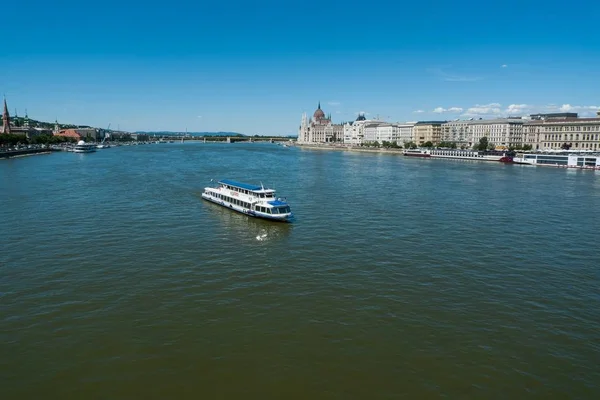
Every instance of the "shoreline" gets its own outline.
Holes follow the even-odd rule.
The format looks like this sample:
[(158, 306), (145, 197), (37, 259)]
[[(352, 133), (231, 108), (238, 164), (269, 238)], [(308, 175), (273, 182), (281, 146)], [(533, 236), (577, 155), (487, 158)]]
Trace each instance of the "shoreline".
[(50, 154), (54, 151), (50, 150), (45, 150), (43, 151), (36, 151), (20, 152), (17, 154), (11, 154), (7, 152), (0, 153), (0, 159), (8, 159), (19, 158), (37, 155), (43, 155)]
[(404, 155), (403, 152), (404, 149), (396, 149), (376, 148), (378, 149), (359, 147), (354, 146), (334, 145), (325, 145), (303, 144), (294, 143), (293, 146), (298, 147), (317, 150), (325, 150), (348, 151), (354, 152), (377, 153), (381, 153), (399, 155)]

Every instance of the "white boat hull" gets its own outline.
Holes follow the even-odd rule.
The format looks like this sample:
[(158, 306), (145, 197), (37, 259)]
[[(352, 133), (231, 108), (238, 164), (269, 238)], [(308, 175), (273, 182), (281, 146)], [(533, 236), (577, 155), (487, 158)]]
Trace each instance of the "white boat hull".
[(259, 212), (251, 209), (245, 208), (229, 202), (213, 197), (205, 192), (200, 196), (204, 199), (213, 203), (234, 211), (253, 217), (283, 222), (289, 222), (292, 218), (293, 213), (281, 214), (271, 214)]

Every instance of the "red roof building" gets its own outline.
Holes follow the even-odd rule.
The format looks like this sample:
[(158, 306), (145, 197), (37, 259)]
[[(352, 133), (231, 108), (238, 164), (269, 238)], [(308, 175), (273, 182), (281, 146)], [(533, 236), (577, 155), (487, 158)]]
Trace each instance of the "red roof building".
[(55, 136), (60, 136), (65, 137), (74, 138), (78, 140), (81, 139), (81, 135), (78, 133), (76, 129), (64, 129), (54, 133)]

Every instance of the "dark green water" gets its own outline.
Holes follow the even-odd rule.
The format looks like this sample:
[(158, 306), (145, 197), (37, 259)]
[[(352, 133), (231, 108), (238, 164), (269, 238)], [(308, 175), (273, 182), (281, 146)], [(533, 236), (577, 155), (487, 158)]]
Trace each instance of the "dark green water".
[[(500, 398), (588, 399), (600, 397), (600, 254), (598, 247), (600, 196), (600, 173), (456, 161), (406, 159), (402, 156), (289, 149), (269, 144), (172, 144), (105, 149), (93, 154), (64, 153), (0, 161), (0, 399), (29, 398), (157, 398), (223, 399), (228, 398)], [(227, 178), (273, 186), (290, 201), (297, 222), (284, 224), (251, 219), (203, 201), (199, 195), (211, 179)]]

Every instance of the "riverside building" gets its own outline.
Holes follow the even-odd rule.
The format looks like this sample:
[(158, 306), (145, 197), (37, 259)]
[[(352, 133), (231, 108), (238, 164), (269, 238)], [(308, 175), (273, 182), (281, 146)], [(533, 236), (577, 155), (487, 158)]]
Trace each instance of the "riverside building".
[(523, 129), (524, 121), (520, 118), (503, 118), (505, 119), (483, 120), (479, 120), (469, 121), (469, 138), (470, 136), (469, 147), (480, 142), (480, 138), (487, 137), (489, 143), (493, 144), (497, 147), (502, 147), (506, 148), (523, 144)]
[(571, 113), (567, 117), (562, 114), (542, 114), (532, 115), (531, 120), (525, 123), (524, 128), (524, 138), (525, 144), (530, 144), (534, 150), (577, 150), (600, 151), (600, 110), (595, 118), (578, 118), (577, 114)]
[(442, 125), (442, 142), (452, 142), (456, 144), (458, 148), (468, 148), (472, 147), (472, 134), (470, 128), (470, 123), (473, 121), (467, 120), (457, 120), (453, 121), (449, 121), (443, 124)]
[(363, 114), (359, 114), (356, 120), (351, 123), (347, 123), (343, 125), (343, 132), (344, 144), (351, 145), (362, 145), (364, 141), (364, 135), (365, 125), (369, 122)]
[(442, 125), (447, 121), (419, 121), (414, 125), (413, 132), (413, 142), (420, 146), (424, 145), (425, 143), (430, 142), (435, 144), (441, 142), (442, 132)]
[[(25, 118), (20, 119), (16, 115), (16, 110), (15, 113), (15, 118), (11, 122), (11, 117), (8, 109), (6, 99), (4, 99), (2, 119), (2, 130), (0, 133), (9, 134), (13, 134), (24, 135), (29, 139), (38, 135), (47, 133), (46, 129), (39, 128), (35, 128), (30, 125), (30, 121), (26, 111)], [(18, 124), (19, 119), (21, 123)]]
[(312, 118), (308, 120), (306, 113), (303, 114), (300, 127), (299, 126), (298, 142), (307, 144), (314, 143), (333, 143), (338, 142), (340, 143), (344, 141), (343, 128), (343, 124), (333, 124), (331, 120), (331, 114), (327, 118), (323, 110), (322, 110), (319, 102), (317, 110), (314, 113)]
[(410, 123), (393, 123), (377, 120), (367, 120), (364, 115), (359, 114), (358, 118), (351, 123), (346, 123), (343, 128), (344, 130), (344, 144), (351, 145), (360, 145), (371, 142), (393, 142), (399, 145), (402, 145), (413, 140), (412, 136), (414, 124)]

